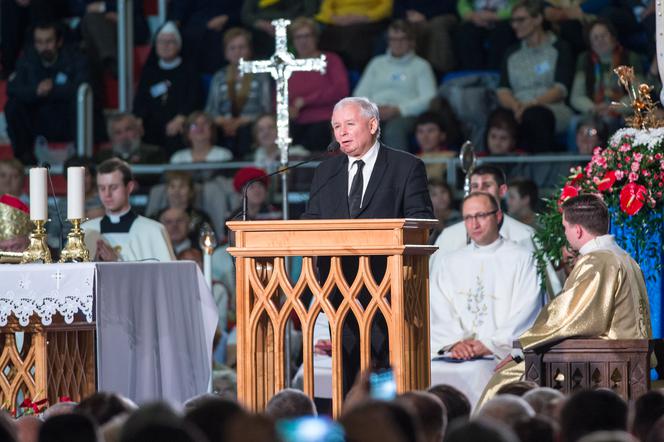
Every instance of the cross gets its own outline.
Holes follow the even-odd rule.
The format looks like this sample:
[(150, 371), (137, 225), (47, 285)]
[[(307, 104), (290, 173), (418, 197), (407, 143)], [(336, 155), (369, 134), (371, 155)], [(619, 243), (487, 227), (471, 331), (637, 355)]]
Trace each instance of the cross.
[(57, 270), (56, 273), (52, 274), (51, 277), (56, 280), (56, 289), (59, 290), (60, 280), (64, 279), (63, 278), (63, 274), (59, 271), (61, 270)]
[(239, 65), (240, 74), (251, 73), (270, 73), (276, 83), (277, 119), (277, 145), (280, 151), (280, 161), (282, 166), (286, 166), (288, 162), (288, 150), (291, 140), (289, 136), (288, 84), (288, 80), (294, 71), (318, 71), (324, 74), (326, 67), (326, 58), (323, 53), (317, 58), (297, 59), (287, 50), (287, 33), (286, 29), (291, 20), (278, 19), (271, 22), (275, 29), (275, 52), (269, 60), (245, 61), (240, 58)]

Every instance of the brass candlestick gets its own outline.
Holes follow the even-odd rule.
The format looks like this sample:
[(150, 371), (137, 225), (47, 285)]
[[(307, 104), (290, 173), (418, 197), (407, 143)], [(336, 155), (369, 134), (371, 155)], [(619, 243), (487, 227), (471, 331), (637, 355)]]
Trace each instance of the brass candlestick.
[(71, 219), (72, 227), (70, 232), (68, 235), (68, 241), (61, 253), (59, 262), (63, 263), (66, 262), (90, 262), (90, 254), (84, 242), (84, 232), (80, 227), (82, 220), (80, 219)]
[(21, 263), (52, 263), (51, 255), (46, 241), (47, 239), (47, 235), (44, 227), (46, 220), (34, 220), (33, 222), (35, 226), (33, 232), (29, 235), (30, 243), (27, 249), (23, 253)]

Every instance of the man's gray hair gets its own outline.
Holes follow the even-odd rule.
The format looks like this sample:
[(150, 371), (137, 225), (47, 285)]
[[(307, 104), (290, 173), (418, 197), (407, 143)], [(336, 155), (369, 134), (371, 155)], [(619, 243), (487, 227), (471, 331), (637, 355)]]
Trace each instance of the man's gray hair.
[(346, 97), (337, 102), (334, 107), (333, 112), (335, 112), (339, 109), (350, 104), (358, 106), (360, 110), (360, 114), (364, 117), (368, 119), (375, 118), (378, 124), (378, 127), (376, 135), (377, 139), (380, 135), (380, 116), (378, 106), (367, 98), (365, 97)]
[(529, 403), (533, 409), (538, 414), (545, 415), (553, 418), (554, 409), (559, 401), (564, 400), (564, 395), (558, 390), (548, 387), (539, 387), (525, 393), (522, 397), (525, 401)]
[(520, 420), (534, 416), (535, 412), (531, 406), (523, 399), (514, 395), (506, 394), (495, 397), (487, 402), (478, 412), (476, 418), (490, 418), (503, 423), (513, 429), (516, 422)]
[(140, 128), (141, 120), (136, 116), (130, 112), (124, 111), (118, 111), (110, 115), (107, 120), (107, 131), (109, 138), (114, 124), (125, 119), (129, 119)]

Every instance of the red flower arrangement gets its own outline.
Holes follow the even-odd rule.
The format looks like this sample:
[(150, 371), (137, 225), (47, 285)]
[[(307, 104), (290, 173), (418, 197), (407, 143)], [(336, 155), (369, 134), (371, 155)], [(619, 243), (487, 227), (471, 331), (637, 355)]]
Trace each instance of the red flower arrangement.
[(561, 225), (561, 205), (567, 199), (582, 193), (596, 194), (605, 200), (611, 211), (613, 224), (632, 227), (640, 249), (647, 249), (649, 245), (648, 237), (650, 230), (659, 227), (652, 220), (653, 214), (662, 212), (664, 201), (664, 128), (645, 130), (627, 128), (616, 131), (605, 148), (595, 147), (591, 160), (585, 166), (572, 169), (570, 175), (564, 182), (558, 195), (548, 200), (547, 210), (537, 218), (542, 229), (535, 235), (540, 251), (536, 253), (539, 261), (552, 260), (554, 264), (561, 261), (561, 247), (566, 243)]

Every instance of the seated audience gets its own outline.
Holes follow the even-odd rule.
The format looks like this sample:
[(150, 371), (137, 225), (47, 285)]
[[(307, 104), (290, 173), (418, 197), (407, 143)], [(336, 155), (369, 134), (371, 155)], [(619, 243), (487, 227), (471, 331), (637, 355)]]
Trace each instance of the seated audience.
[(456, 63), (453, 45), (452, 33), (458, 21), (456, 13), (455, 2), (434, 0), (403, 0), (394, 2), (394, 17), (405, 20), (412, 25), (416, 33), (416, 53), (430, 62), (437, 75), (455, 70)]
[(265, 414), (276, 421), (284, 419), (292, 419), (307, 416), (317, 416), (316, 407), (312, 399), (301, 391), (296, 389), (286, 388), (275, 394), (268, 402), (265, 408)]
[(213, 120), (206, 112), (197, 111), (189, 115), (186, 121), (183, 133), (186, 143), (189, 147), (178, 151), (174, 153), (170, 160), (171, 164), (176, 164), (198, 162), (220, 162), (232, 160), (233, 155), (229, 149), (215, 145), (216, 137), (216, 133)]
[(411, 26), (402, 20), (396, 20), (388, 27), (388, 50), (386, 54), (374, 57), (364, 71), (353, 93), (356, 97), (365, 97), (377, 104), (379, 109), (381, 126), (381, 140), (390, 147), (408, 151), (409, 141), (414, 128), (416, 117), (427, 109), (431, 101), (436, 96), (436, 82), (429, 62), (414, 54), (415, 36)]
[[(77, 0), (79, 1), (68, 1), (72, 8), (73, 15), (81, 18), (80, 30), (82, 35), (87, 57), (91, 62), (91, 68), (94, 72), (94, 77), (99, 81), (105, 72), (117, 77), (118, 73), (118, 49), (117, 45), (118, 9), (117, 0)], [(132, 18), (134, 41), (134, 45), (148, 44), (150, 38), (150, 32), (141, 1), (133, 2)]]
[(458, 68), (462, 70), (469, 70), (488, 69), (495, 70), (499, 69), (507, 50), (515, 41), (514, 33), (508, 24), (514, 1), (509, 0), (489, 1), (482, 1), (460, 0), (457, 4), (457, 11), (461, 21), (454, 35), (456, 55), (458, 62)]
[(229, 64), (215, 73), (211, 82), (205, 110), (213, 118), (216, 125), (222, 131), (225, 145), (230, 146), (236, 158), (242, 158), (247, 152), (251, 143), (250, 131), (251, 125), (260, 114), (269, 112), (271, 107), (270, 78), (267, 74), (248, 74), (240, 75), (239, 68), (239, 59), (250, 60), (252, 55), (251, 46), (251, 34), (246, 30), (239, 28), (231, 28), (225, 32), (223, 40), (225, 57)]
[(509, 183), (507, 195), (507, 200), (508, 214), (519, 221), (534, 228), (537, 228), (536, 208), (539, 201), (538, 196), (538, 190), (537, 186), (532, 180), (523, 178), (514, 179)]
[(518, 124), (513, 113), (506, 109), (498, 108), (490, 114), (487, 121), (486, 144), (487, 150), (489, 155), (494, 156), (522, 154), (524, 151), (517, 148), (518, 132)]
[(507, 52), (502, 68), (497, 96), (501, 106), (512, 111), (519, 124), (521, 146), (531, 152), (547, 152), (556, 149), (555, 135), (565, 133), (572, 114), (571, 109), (565, 104), (573, 74), (573, 62), (568, 46), (554, 35), (544, 29), (543, 5), (540, 0), (520, 0), (512, 9), (512, 25), (518, 38), (522, 42)]
[(21, 161), (15, 158), (10, 158), (6, 159), (0, 159), (0, 195), (7, 194), (11, 195), (20, 199), (27, 204), (29, 201), (29, 197), (24, 191), (25, 177), (24, 166)]
[(537, 415), (544, 415), (558, 422), (558, 410), (559, 406), (564, 400), (564, 395), (558, 390), (547, 387), (538, 387), (526, 392), (522, 397), (525, 401), (529, 403)]
[(520, 442), (514, 431), (502, 423), (489, 419), (476, 419), (462, 424), (451, 430), (445, 440), (447, 442), (476, 442)]
[[(432, 112), (424, 112), (418, 116), (415, 122), (415, 135), (418, 151), (417, 155), (424, 160), (431, 159), (452, 158), (456, 156), (456, 152), (450, 148), (450, 141), (448, 137), (447, 125), (439, 114)], [(425, 165), (428, 178), (432, 179), (442, 180), (446, 179), (447, 163), (429, 163)]]
[(156, 442), (160, 441), (179, 442), (204, 442), (206, 439), (202, 432), (196, 427), (192, 425), (175, 412), (167, 405), (163, 403), (153, 403), (142, 407), (131, 415), (126, 421), (121, 434), (121, 442)]
[(170, 0), (169, 17), (178, 24), (183, 40), (183, 58), (193, 62), (197, 71), (206, 74), (211, 74), (225, 65), (221, 41), (225, 31), (240, 24), (240, 18), (242, 2), (231, 0)]
[(158, 220), (165, 227), (172, 245), (174, 252), (179, 261), (179, 254), (192, 248), (199, 248), (198, 242), (194, 241), (190, 238), (189, 231), (190, 220), (189, 216), (185, 210), (181, 208), (170, 207), (161, 212)]
[(505, 240), (498, 234), (503, 215), (496, 200), (490, 193), (474, 192), (464, 199), (462, 212), (467, 235), (472, 241), (466, 248), (443, 255), (431, 270), (430, 305), (431, 366), (432, 382), (456, 385), (474, 404), (479, 398), (479, 392), (492, 376), (497, 363), (510, 354), (514, 339), (529, 327), (540, 309), (541, 303), (537, 266), (530, 250)]
[[(466, 421), (470, 417), (471, 405), (468, 399), (463, 393), (453, 386), (442, 384), (438, 384), (430, 387), (427, 391), (437, 396), (444, 404), (446, 412), (446, 421), (450, 424), (457, 420)], [(448, 424), (447, 432), (449, 433), (449, 426)]]
[(619, 102), (626, 98), (626, 93), (624, 89), (619, 83), (613, 69), (621, 65), (628, 65), (634, 68), (638, 84), (641, 75), (643, 63), (638, 55), (620, 45), (614, 25), (610, 21), (599, 19), (590, 24), (587, 29), (587, 37), (589, 44), (588, 50), (580, 55), (576, 67), (576, 71), (570, 95), (570, 104), (577, 111), (584, 115), (593, 114), (598, 116), (614, 131), (623, 126), (624, 122), (623, 116), (632, 112), (631, 106), (612, 106), (612, 102)]
[(422, 428), (412, 412), (402, 404), (393, 401), (389, 402), (369, 399), (360, 402), (351, 408), (347, 408), (339, 420), (345, 431), (346, 440), (352, 441), (375, 442), (414, 442), (421, 441), (423, 436)]
[[(325, 149), (331, 139), (330, 121), (334, 104), (341, 99), (349, 95), (349, 87), (348, 74), (344, 65), (339, 56), (331, 52), (324, 52), (327, 63), (325, 73), (299, 71), (293, 72), (288, 84), (289, 90), (289, 100), (292, 136), (294, 143), (304, 145), (307, 149), (320, 151)], [(290, 26), (289, 30), (297, 58), (315, 58), (323, 54), (318, 48), (319, 30), (315, 21), (307, 17), (298, 17)]]
[[(16, 431), (16, 440), (19, 442), (39, 442), (39, 434), (43, 421), (39, 418), (32, 415), (24, 415), (14, 421), (14, 427)], [(1, 437), (0, 438), (2, 440), (8, 440)]]
[(322, 50), (334, 52), (340, 55), (348, 69), (356, 71), (362, 71), (372, 56), (377, 40), (381, 38), (392, 11), (393, 0), (322, 0), (317, 14), (314, 18), (325, 26), (321, 34), (320, 46)]
[(131, 413), (138, 408), (132, 401), (115, 393), (99, 391), (83, 399), (75, 408), (75, 412), (86, 414), (93, 419), (97, 426), (102, 426), (117, 416)]
[(32, 230), (32, 223), (30, 220), (29, 207), (16, 197), (8, 194), (0, 195), (0, 251), (11, 252), (22, 252), (29, 246), (29, 235)]
[(624, 400), (614, 392), (607, 389), (599, 389), (597, 390), (585, 390), (571, 395), (566, 401), (562, 408), (560, 421), (561, 433), (561, 440), (568, 442), (576, 442), (584, 436), (597, 431), (627, 431), (628, 407)]
[(166, 173), (166, 206), (157, 214), (156, 218), (160, 218), (164, 211), (170, 208), (185, 210), (188, 219), (187, 228), (187, 235), (196, 249), (198, 246), (198, 240), (200, 231), (203, 224), (207, 223), (216, 231), (216, 226), (206, 212), (201, 209), (196, 207), (196, 188), (190, 174), (183, 171), (174, 171)]
[(515, 432), (519, 438), (521, 442), (558, 442), (558, 425), (552, 419), (536, 415), (516, 422), (513, 427)]
[(116, 157), (133, 164), (157, 164), (166, 163), (168, 159), (165, 150), (161, 147), (142, 142), (143, 129), (141, 120), (129, 112), (117, 112), (109, 117), (107, 123), (107, 129), (111, 146), (110, 149), (103, 149), (96, 153), (94, 158), (96, 163), (99, 164), (110, 158)]
[(528, 380), (520, 380), (502, 386), (496, 393), (497, 396), (507, 394), (516, 396), (521, 397), (529, 391), (539, 387), (539, 386), (536, 382)]
[(634, 416), (631, 423), (631, 433), (637, 437), (639, 441), (645, 441), (658, 420), (664, 415), (664, 392), (658, 389), (649, 391), (638, 398), (634, 403)]
[(14, 150), (14, 156), (26, 164), (35, 164), (36, 160), (33, 148), (36, 136), (43, 136), (49, 141), (65, 142), (74, 140), (76, 127), (76, 107), (77, 89), (81, 83), (88, 81), (88, 71), (86, 59), (72, 47), (65, 44), (62, 30), (57, 23), (38, 24), (33, 31), (33, 45), (25, 50), (18, 60), (15, 74), (10, 77), (7, 86), (8, 99), (4, 110), (7, 123), (8, 134)]
[[(274, 114), (265, 114), (258, 117), (255, 122), (253, 128), (253, 137), (254, 141), (252, 154), (245, 159), (251, 160), (257, 167), (268, 170), (276, 170), (280, 163), (280, 152), (277, 143), (277, 126)], [(291, 145), (288, 150), (289, 156), (289, 160), (295, 158), (306, 158), (310, 153), (300, 145)]]
[(209, 441), (219, 441), (226, 440), (226, 432), (232, 421), (242, 416), (247, 415), (245, 411), (238, 403), (233, 400), (223, 398), (210, 394), (206, 394), (190, 400), (185, 403), (185, 422), (196, 427), (206, 436)]
[(149, 57), (143, 68), (134, 100), (133, 113), (142, 120), (145, 141), (164, 148), (168, 153), (172, 153), (181, 146), (182, 134), (185, 133), (187, 116), (203, 104), (201, 82), (195, 80), (199, 75), (192, 62), (181, 57), (182, 38), (174, 22), (167, 22), (157, 33), (154, 43), (154, 51), (157, 57)]
[(68, 413), (59, 415), (53, 416), (45, 420), (39, 431), (39, 442), (62, 442), (67, 441), (88, 442), (98, 442), (98, 430), (97, 426), (89, 416), (82, 414)]
[(422, 430), (422, 442), (442, 442), (447, 428), (447, 414), (444, 403), (435, 395), (431, 393), (420, 391), (409, 391), (398, 396), (395, 401), (411, 408)]
[(307, 0), (287, 1), (265, 2), (261, 0), (244, 0), (242, 3), (241, 18), (244, 26), (252, 31), (255, 53), (258, 58), (269, 58), (275, 50), (275, 31), (271, 23), (274, 19), (286, 19), (291, 21), (291, 30), (296, 18), (301, 16), (308, 17), (312, 17), (317, 11), (318, 1)]
[(435, 214), (438, 221), (438, 226), (431, 231), (429, 239), (429, 244), (434, 244), (438, 236), (446, 227), (461, 221), (461, 214), (454, 207), (454, 200), (452, 191), (447, 183), (439, 179), (430, 178), (428, 184), (429, 192)]
[(517, 396), (509, 394), (503, 394), (495, 397), (487, 402), (477, 411), (476, 416), (478, 419), (487, 418), (497, 421), (506, 425), (513, 430), (517, 422), (533, 417), (535, 413), (531, 406), (521, 398)]
[(609, 132), (606, 124), (599, 116), (592, 116), (581, 119), (576, 129), (576, 133), (575, 142), (577, 150), (580, 155), (592, 155), (596, 147), (605, 148)]
[(136, 214), (132, 209), (128, 198), (136, 186), (131, 169), (127, 163), (119, 159), (114, 158), (106, 161), (98, 166), (97, 185), (100, 197), (106, 213), (103, 217), (96, 218), (83, 223), (82, 227), (85, 231), (85, 242), (93, 261), (132, 261), (145, 260), (172, 261), (174, 256), (168, 235), (164, 227), (157, 222)]

